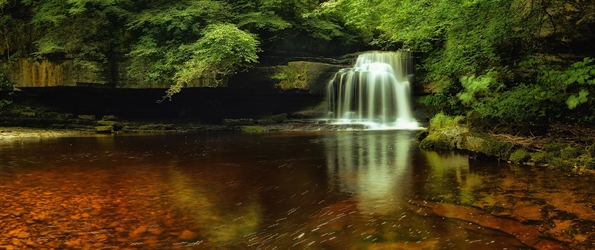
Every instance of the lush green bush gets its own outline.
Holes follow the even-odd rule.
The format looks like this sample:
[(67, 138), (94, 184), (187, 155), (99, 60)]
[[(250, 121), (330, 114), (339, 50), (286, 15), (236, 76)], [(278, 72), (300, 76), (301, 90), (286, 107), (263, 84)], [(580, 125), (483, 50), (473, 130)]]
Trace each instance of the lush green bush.
[(438, 130), (443, 128), (456, 126), (461, 125), (464, 121), (464, 116), (453, 116), (455, 117), (445, 115), (444, 113), (439, 113), (434, 116), (434, 117), (430, 119), (430, 130)]

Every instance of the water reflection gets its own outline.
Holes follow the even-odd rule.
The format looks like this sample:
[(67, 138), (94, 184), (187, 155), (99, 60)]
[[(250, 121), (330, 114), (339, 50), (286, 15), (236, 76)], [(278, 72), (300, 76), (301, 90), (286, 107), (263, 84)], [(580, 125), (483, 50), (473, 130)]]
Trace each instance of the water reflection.
[(564, 249), (568, 245), (576, 249), (592, 249), (595, 241), (595, 204), (590, 200), (595, 194), (592, 177), (576, 177), (556, 174), (550, 171), (470, 160), (465, 153), (419, 151), (412, 131), (361, 131), (359, 132), (249, 135), (241, 134), (215, 134), (70, 138), (7, 144), (0, 148), (0, 249), (343, 249)]
[[(245, 235), (251, 234), (256, 232), (262, 217), (262, 212), (256, 198), (257, 194), (250, 194), (239, 201), (232, 198), (233, 194), (221, 195), (226, 190), (213, 190), (213, 186), (217, 183), (209, 183), (203, 179), (201, 182), (194, 179), (188, 174), (174, 167), (169, 167), (169, 179), (172, 190), (172, 207), (176, 209), (168, 217), (169, 220), (177, 219), (192, 224), (186, 226), (187, 229), (182, 233), (181, 238), (190, 240), (199, 238), (199, 232), (203, 233), (200, 238), (206, 239), (215, 244), (230, 244), (237, 243), (244, 239)], [(211, 225), (205, 228), (204, 225)]]
[(371, 213), (386, 213), (396, 208), (403, 197), (403, 193), (409, 188), (411, 171), (411, 157), (409, 153), (412, 141), (411, 132), (407, 131), (393, 131), (382, 133), (339, 133), (328, 136), (333, 139), (327, 140), (325, 147), (330, 186), (344, 192), (351, 193), (358, 198), (358, 205), (363, 211)]

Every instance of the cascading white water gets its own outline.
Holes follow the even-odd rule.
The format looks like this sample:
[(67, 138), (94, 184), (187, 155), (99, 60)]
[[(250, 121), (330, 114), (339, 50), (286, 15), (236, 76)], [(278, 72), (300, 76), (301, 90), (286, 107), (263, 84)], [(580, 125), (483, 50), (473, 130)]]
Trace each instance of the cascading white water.
[(329, 105), (329, 118), (335, 123), (360, 123), (368, 125), (372, 129), (418, 129), (418, 124), (413, 117), (410, 99), (410, 83), (413, 73), (410, 52), (404, 51), (397, 52), (369, 52), (359, 55), (353, 68), (341, 69), (329, 83), (327, 96)]

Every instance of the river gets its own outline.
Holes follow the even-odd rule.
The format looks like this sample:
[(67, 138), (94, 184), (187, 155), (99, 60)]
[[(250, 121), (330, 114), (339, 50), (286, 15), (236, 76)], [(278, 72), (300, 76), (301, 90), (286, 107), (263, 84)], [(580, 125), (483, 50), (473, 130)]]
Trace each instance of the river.
[(595, 244), (595, 188), (593, 176), (581, 176), (538, 167), (529, 167), (472, 159), (464, 152), (440, 152), (419, 150), (413, 131), (345, 131), (328, 132), (247, 134), (223, 132), (143, 135), (111, 135), (15, 141), (0, 141), (0, 249), (459, 249), (592, 249)]

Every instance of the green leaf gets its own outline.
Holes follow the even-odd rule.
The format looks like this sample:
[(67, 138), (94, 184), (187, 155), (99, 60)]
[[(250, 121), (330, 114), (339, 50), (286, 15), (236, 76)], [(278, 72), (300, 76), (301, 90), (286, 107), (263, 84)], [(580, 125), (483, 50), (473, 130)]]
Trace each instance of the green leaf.
[(579, 92), (578, 96), (576, 95), (572, 95), (567, 99), (566, 103), (569, 109), (573, 109), (580, 104), (587, 102), (588, 100), (587, 95), (588, 97), (589, 93), (587, 90), (583, 89)]

